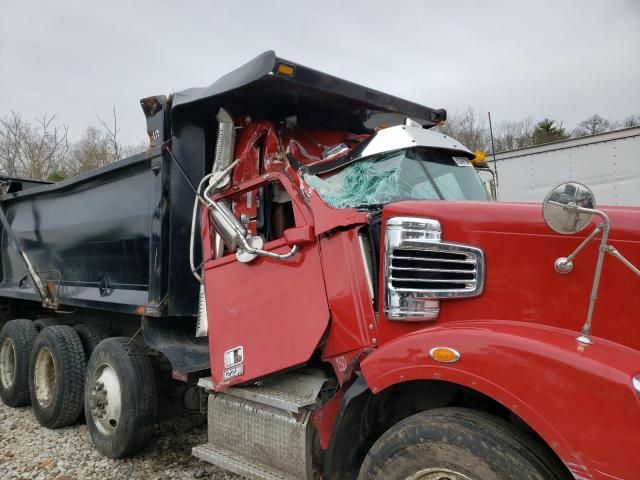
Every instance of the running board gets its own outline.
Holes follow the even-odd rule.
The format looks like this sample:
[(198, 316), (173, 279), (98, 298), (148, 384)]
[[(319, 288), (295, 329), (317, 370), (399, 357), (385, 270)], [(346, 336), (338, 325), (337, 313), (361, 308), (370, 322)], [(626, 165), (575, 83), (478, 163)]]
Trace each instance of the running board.
[[(292, 373), (267, 380), (258, 386), (228, 388), (224, 393), (210, 393), (208, 400), (208, 443), (193, 448), (193, 456), (251, 479), (262, 480), (296, 480), (312, 478), (311, 448), (312, 444), (311, 412), (326, 378), (315, 375)], [(198, 385), (211, 391), (211, 379), (201, 379)]]

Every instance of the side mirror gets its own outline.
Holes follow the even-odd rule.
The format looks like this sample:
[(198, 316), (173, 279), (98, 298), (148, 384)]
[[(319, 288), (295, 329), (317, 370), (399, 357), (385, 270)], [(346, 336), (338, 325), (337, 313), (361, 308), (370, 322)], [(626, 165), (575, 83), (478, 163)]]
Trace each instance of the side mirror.
[(609, 219), (605, 212), (596, 209), (593, 192), (583, 184), (575, 182), (567, 182), (556, 187), (547, 195), (543, 203), (543, 214), (546, 224), (556, 232), (564, 234), (572, 234), (583, 230), (591, 221), (594, 215), (599, 216), (602, 220), (571, 254), (566, 257), (557, 258), (554, 265), (555, 270), (561, 274), (569, 274), (573, 269), (573, 260), (601, 231), (602, 233), (590, 298), (589, 306), (586, 319), (580, 334), (575, 340), (584, 345), (589, 345), (593, 343), (590, 337), (593, 315), (605, 254), (610, 254), (621, 262), (634, 273), (640, 277), (640, 270), (629, 261), (613, 246), (607, 244), (610, 226)]
[(562, 234), (574, 234), (582, 230), (591, 223), (596, 206), (593, 192), (586, 186), (577, 182), (568, 182), (559, 185), (549, 192), (545, 198), (543, 204), (543, 216), (546, 223), (552, 230)]
[(284, 237), (286, 241), (289, 246), (309, 244), (315, 242), (315, 234), (313, 226), (304, 226), (300, 227), (289, 228), (284, 231)]

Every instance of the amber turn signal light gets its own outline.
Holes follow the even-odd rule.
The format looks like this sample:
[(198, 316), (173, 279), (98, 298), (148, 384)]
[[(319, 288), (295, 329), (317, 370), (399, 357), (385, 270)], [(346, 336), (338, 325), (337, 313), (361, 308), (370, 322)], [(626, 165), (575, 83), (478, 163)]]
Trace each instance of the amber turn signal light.
[(293, 66), (285, 64), (279, 63), (276, 68), (277, 73), (282, 75), (291, 77), (293, 76), (295, 72), (295, 68)]
[(475, 158), (471, 159), (471, 162), (475, 167), (486, 168), (488, 167), (486, 160), (486, 154), (482, 151), (477, 151), (474, 153), (474, 157)]
[(460, 358), (460, 353), (452, 348), (446, 347), (433, 347), (429, 352), (429, 356), (433, 359), (439, 362), (444, 363), (453, 363), (457, 362)]

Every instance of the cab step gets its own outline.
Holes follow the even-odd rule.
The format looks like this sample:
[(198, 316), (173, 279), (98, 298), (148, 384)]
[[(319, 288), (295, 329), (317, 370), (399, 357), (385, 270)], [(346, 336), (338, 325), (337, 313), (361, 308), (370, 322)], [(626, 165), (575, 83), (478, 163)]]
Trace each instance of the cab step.
[[(284, 374), (261, 381), (257, 384), (244, 387), (231, 387), (225, 390), (226, 394), (289, 411), (297, 414), (302, 408), (314, 405), (323, 386), (327, 380), (323, 374), (314, 372), (309, 374), (297, 373)], [(213, 391), (211, 376), (199, 379), (198, 385), (208, 390)]]
[(285, 472), (279, 471), (273, 468), (255, 461), (252, 463), (247, 462), (247, 459), (230, 450), (219, 447), (215, 447), (209, 444), (193, 447), (192, 454), (202, 460), (238, 474), (250, 479), (281, 480), (297, 480), (296, 478), (289, 475)]
[(268, 480), (312, 479), (311, 444), (311, 426), (309, 421), (319, 393), (327, 379), (317, 374), (302, 374), (297, 372), (282, 375), (264, 381), (257, 385), (245, 387), (232, 387), (221, 393), (212, 392), (211, 379), (201, 379), (198, 385), (210, 391), (208, 401), (208, 443), (194, 448), (193, 455), (203, 460), (251, 479)]

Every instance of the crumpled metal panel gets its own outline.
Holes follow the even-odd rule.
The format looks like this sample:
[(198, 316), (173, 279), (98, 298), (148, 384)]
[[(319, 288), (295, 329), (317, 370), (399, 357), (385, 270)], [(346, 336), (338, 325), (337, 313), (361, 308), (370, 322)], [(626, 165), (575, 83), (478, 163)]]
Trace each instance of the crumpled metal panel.
[(308, 422), (311, 414), (307, 411), (297, 414), (226, 394), (211, 393), (209, 397), (208, 408), (208, 421), (209, 453), (217, 453), (209, 456), (218, 465), (251, 478), (267, 479), (280, 478), (302, 479), (309, 478), (310, 464)]
[(226, 393), (238, 397), (243, 398), (292, 412), (297, 413), (304, 407), (315, 405), (316, 400), (322, 387), (327, 380), (325, 376), (298, 374), (288, 374), (272, 378), (263, 382), (258, 386), (240, 387), (233, 387), (228, 389)]

